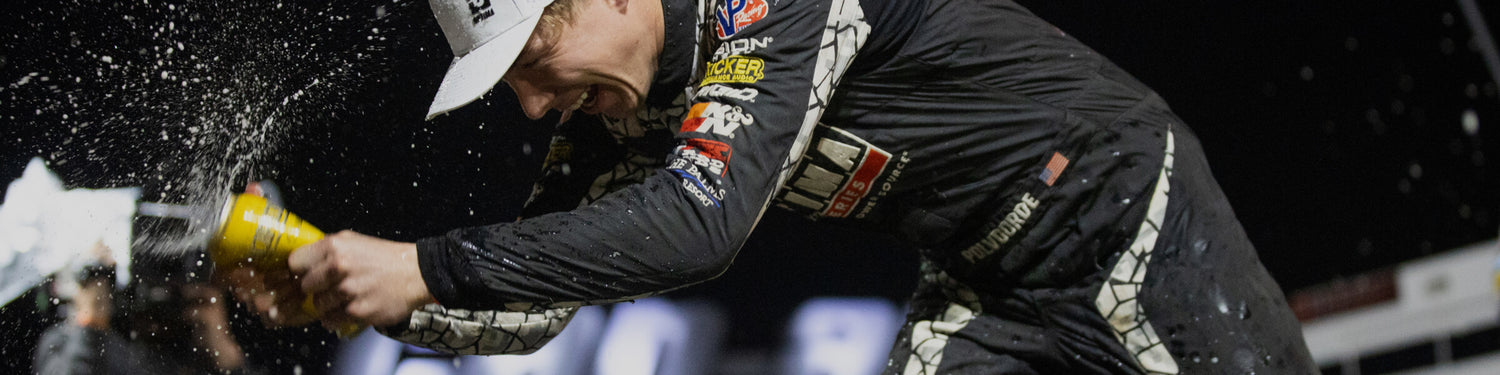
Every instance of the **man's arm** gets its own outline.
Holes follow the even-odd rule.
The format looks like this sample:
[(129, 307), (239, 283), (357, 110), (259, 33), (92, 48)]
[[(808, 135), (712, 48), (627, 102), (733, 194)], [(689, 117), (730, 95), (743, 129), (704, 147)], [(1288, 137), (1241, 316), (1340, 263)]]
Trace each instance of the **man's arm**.
[[(754, 23), (728, 22), (739, 27), (729, 39), (754, 48), (719, 54), (707, 65), (704, 90), (711, 86), (755, 94), (730, 96), (716, 90), (697, 97), (677, 136), (681, 143), (666, 165), (640, 184), (620, 190), (582, 209), (545, 215), (515, 223), (461, 229), (417, 242), (421, 273), (432, 295), (447, 307), (489, 308), (532, 303), (601, 303), (638, 298), (713, 278), (727, 267), (798, 156), (806, 149), (809, 135), (838, 78), (869, 31), (855, 2), (783, 1)], [(762, 7), (770, 2), (749, 2)]]
[(528, 354), (537, 350), (559, 334), (573, 316), (577, 308), (558, 308), (542, 310), (536, 312), (486, 311), (473, 311), (458, 309), (448, 309), (436, 304), (428, 304), (413, 312), (407, 325), (379, 328), (381, 333), (396, 340), (446, 353), (468, 355)]
[[(557, 336), (571, 319), (576, 307), (542, 308), (525, 311), (447, 309), (437, 304), (427, 304), (413, 312), (406, 323), (388, 327), (376, 327), (382, 334), (402, 342), (446, 353), (470, 355), (527, 354), (535, 351)], [(553, 135), (543, 167), (543, 175), (535, 184), (532, 195), (523, 210), (523, 217), (569, 210), (594, 201), (602, 197), (597, 191), (611, 191), (640, 180), (644, 175), (633, 175), (625, 172), (642, 168), (647, 161), (628, 157), (633, 153), (620, 138), (611, 135), (597, 119), (592, 117), (577, 117), (568, 123), (560, 124)]]
[[(730, 11), (728, 39), (753, 48), (724, 50), (707, 65), (703, 85), (677, 135), (680, 142), (664, 168), (656, 170), (640, 184), (628, 186), (580, 209), (543, 215), (513, 223), (461, 229), (414, 244), (419, 272), (397, 272), (390, 278), (372, 278), (386, 283), (413, 275), (426, 283), (421, 295), (395, 297), (403, 301), (432, 299), (449, 308), (484, 310), (520, 310), (619, 301), (643, 297), (713, 278), (725, 270), (803, 151), (835, 85), (870, 31), (855, 0), (809, 0), (772, 2), (751, 0), (754, 6), (734, 11), (762, 9), (755, 17), (737, 17)], [(344, 302), (347, 319), (378, 325), (395, 323), (390, 316), (405, 318), (417, 306), (391, 302), (394, 291), (354, 282), (358, 273), (340, 265), (370, 254), (326, 240), (293, 254), (289, 264), (294, 273), (304, 274), (302, 288), (310, 293), (327, 293)], [(753, 95), (726, 95), (709, 87), (754, 91)], [(392, 261), (412, 262), (393, 255)]]
[(103, 373), (107, 364), (105, 358), (105, 346), (110, 330), (110, 319), (112, 311), (112, 276), (83, 280), (72, 304), (72, 312), (67, 320), (47, 330), (39, 341), (35, 353), (34, 364), (36, 373), (47, 375), (87, 374)]

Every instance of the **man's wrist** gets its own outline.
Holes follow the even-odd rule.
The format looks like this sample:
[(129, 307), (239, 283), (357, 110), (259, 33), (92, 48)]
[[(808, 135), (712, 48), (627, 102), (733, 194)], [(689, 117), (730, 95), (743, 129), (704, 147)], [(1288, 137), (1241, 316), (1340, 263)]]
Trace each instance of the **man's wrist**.
[(448, 261), (445, 246), (449, 245), (449, 240), (444, 236), (436, 236), (418, 240), (416, 244), (417, 266), (423, 287), (433, 303), (442, 304), (446, 296), (451, 297), (457, 294), (452, 279), (454, 275), (449, 274)]
[(407, 267), (409, 274), (413, 276), (406, 284), (408, 287), (408, 310), (415, 310), (425, 305), (435, 303), (437, 301), (428, 288), (425, 278), (423, 277), (419, 259), (417, 245), (414, 243), (403, 243), (404, 248), (402, 256), (403, 264)]

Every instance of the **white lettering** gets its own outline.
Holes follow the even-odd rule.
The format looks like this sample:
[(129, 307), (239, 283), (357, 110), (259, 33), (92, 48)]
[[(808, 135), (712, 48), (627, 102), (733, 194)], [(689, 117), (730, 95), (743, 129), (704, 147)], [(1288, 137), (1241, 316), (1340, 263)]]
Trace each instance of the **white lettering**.
[(696, 131), (706, 133), (711, 132), (718, 135), (733, 138), (735, 130), (742, 126), (752, 124), (754, 120), (752, 115), (743, 112), (742, 107), (715, 103), (705, 103), (710, 104), (701, 114), (703, 121)]
[(894, 187), (895, 184), (899, 179), (904, 168), (910, 161), (908, 154), (903, 152), (895, 167), (892, 170), (888, 178), (882, 183), (879, 191), (874, 195), (867, 198), (867, 203), (855, 217), (858, 219), (862, 219), (866, 217)]
[(789, 202), (814, 210), (821, 210), (824, 206), (824, 204), (818, 201), (794, 192), (788, 192), (784, 199)]
[(712, 84), (703, 87), (697, 92), (697, 96), (736, 99), (753, 103), (758, 95), (758, 90), (754, 88), (746, 88), (740, 89), (718, 84)]
[(763, 37), (761, 38), (750, 38), (733, 40), (722, 43), (714, 52), (713, 59), (718, 60), (725, 58), (732, 55), (744, 55), (766, 47), (773, 41), (773, 37)]
[(843, 180), (843, 176), (814, 165), (808, 165), (803, 174), (793, 185), (808, 192), (824, 198), (830, 198)]
[(714, 206), (713, 201), (700, 189), (697, 186), (692, 180), (684, 178), (681, 179), (683, 187), (698, 199), (703, 206)]
[(818, 150), (845, 171), (851, 170), (861, 151), (858, 147), (826, 139), (821, 140), (818, 146)]
[(990, 231), (976, 243), (962, 251), (961, 255), (971, 263), (976, 263), (980, 260), (993, 254), (1003, 245), (1008, 242), (1024, 225), (1040, 202), (1026, 192), (1020, 200), (996, 227)]

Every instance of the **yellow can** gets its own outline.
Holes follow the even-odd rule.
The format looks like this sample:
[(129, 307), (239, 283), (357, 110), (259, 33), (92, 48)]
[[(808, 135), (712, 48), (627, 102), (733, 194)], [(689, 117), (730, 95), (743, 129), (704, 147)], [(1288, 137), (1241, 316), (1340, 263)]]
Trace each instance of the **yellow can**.
[(259, 269), (285, 268), (288, 256), (299, 247), (313, 243), (325, 237), (323, 232), (295, 215), (257, 195), (249, 194), (238, 194), (227, 199), (220, 215), (215, 232), (209, 239), (210, 254), (216, 264), (227, 265), (245, 262)]
[[(284, 269), (288, 267), (287, 260), (291, 253), (303, 246), (314, 243), (326, 236), (322, 231), (281, 207), (271, 204), (266, 198), (252, 194), (238, 194), (227, 198), (209, 241), (207, 249), (210, 257), (217, 266), (248, 265), (260, 270)], [(315, 318), (322, 318), (313, 304), (312, 296), (308, 296), (302, 305), (304, 312)], [(350, 337), (362, 328), (353, 324), (340, 327), (336, 332), (343, 337)]]

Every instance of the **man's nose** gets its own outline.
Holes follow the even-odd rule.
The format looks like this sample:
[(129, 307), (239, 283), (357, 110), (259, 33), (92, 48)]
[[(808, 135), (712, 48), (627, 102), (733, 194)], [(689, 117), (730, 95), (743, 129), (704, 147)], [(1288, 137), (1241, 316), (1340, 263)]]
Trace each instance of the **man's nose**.
[(533, 120), (539, 119), (546, 115), (551, 106), (553, 95), (547, 91), (538, 89), (537, 87), (524, 80), (513, 80), (509, 85), (516, 94), (524, 112), (527, 117)]

